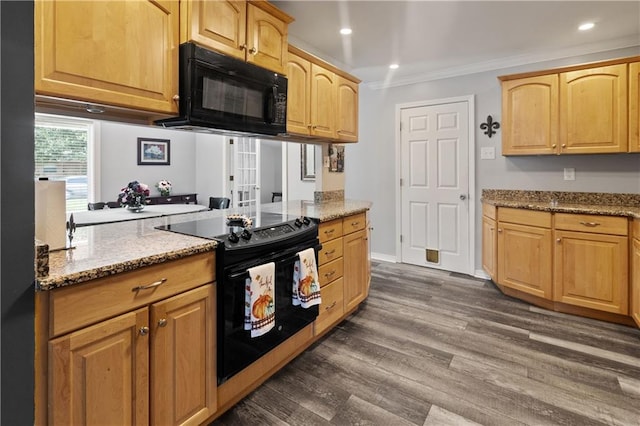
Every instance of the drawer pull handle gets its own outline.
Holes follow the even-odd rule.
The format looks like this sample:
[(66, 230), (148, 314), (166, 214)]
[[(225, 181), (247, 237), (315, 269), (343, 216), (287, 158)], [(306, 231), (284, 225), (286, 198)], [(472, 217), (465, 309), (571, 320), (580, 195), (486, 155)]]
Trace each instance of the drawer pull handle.
[(596, 222), (588, 222), (580, 221), (579, 223), (582, 225), (589, 227), (595, 227), (600, 225), (600, 223)]
[(331, 271), (327, 273), (324, 274), (324, 276), (328, 278), (334, 275), (337, 272), (334, 270), (332, 271)]
[(149, 332), (149, 328), (150, 327), (144, 326), (139, 329), (139, 334), (142, 336), (147, 335)]
[(324, 233), (328, 235), (329, 234), (330, 234), (334, 232), (334, 229), (329, 229), (331, 230), (325, 230)]
[(325, 308), (325, 310), (329, 310), (331, 309), (336, 305), (336, 301), (333, 302), (333, 303)]
[(167, 278), (162, 278), (162, 279), (151, 284), (144, 286), (139, 286), (132, 288), (132, 292), (138, 292), (136, 291), (151, 289), (159, 286), (163, 284), (167, 281)]
[(325, 252), (325, 256), (326, 254), (327, 256), (335, 253), (335, 249), (333, 249), (333, 250)]
[(356, 226), (359, 225), (359, 221), (355, 221), (357, 222), (352, 222), (351, 224), (352, 226)]

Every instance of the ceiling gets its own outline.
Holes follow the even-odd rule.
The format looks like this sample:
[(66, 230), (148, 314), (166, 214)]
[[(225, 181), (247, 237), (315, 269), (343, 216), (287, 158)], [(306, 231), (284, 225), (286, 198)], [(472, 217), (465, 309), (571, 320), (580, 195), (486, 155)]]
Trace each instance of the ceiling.
[[(329, 1), (296, 0), (271, 2), (296, 19), (289, 27), (289, 39), (292, 44), (311, 52), (373, 85), (393, 85), (501, 68), (631, 46), (640, 46), (640, 1), (357, 1), (353, 0)], [(593, 21), (596, 25), (591, 31), (578, 31), (577, 26), (586, 21)], [(353, 33), (347, 36), (339, 35), (339, 29), (345, 26), (352, 28)], [(393, 71), (387, 67), (393, 62), (401, 66)]]

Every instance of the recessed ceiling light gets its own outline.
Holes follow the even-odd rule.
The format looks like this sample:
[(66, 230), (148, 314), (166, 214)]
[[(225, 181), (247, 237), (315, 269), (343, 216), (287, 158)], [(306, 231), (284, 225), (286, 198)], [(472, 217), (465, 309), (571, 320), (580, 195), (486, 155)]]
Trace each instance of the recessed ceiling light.
[(394, 63), (394, 64), (389, 65), (390, 70), (391, 69), (395, 69), (399, 68), (399, 65)]
[(340, 34), (344, 35), (348, 35), (352, 34), (352, 29), (350, 28), (343, 28), (340, 30)]
[(584, 31), (592, 29), (595, 25), (593, 22), (582, 23), (578, 28), (579, 30)]

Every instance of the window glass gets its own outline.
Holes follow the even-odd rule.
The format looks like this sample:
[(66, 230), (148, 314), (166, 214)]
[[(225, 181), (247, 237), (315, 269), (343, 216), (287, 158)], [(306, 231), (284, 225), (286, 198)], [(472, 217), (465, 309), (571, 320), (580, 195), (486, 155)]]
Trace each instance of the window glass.
[(66, 208), (67, 212), (87, 210), (90, 189), (88, 177), (88, 151), (92, 133), (91, 128), (91, 122), (69, 118), (37, 115), (35, 125), (35, 178), (46, 177), (52, 180), (66, 180)]

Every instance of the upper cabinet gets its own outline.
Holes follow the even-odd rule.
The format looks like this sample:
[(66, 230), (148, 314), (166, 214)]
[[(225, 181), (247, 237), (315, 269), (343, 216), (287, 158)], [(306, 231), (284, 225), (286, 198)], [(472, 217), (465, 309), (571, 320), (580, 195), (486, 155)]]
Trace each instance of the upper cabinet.
[(178, 113), (178, 104), (174, 98), (178, 93), (178, 1), (107, 1), (73, 2), (57, 0), (38, 0), (35, 4), (35, 93), (39, 95), (110, 105), (162, 113)]
[(617, 153), (640, 151), (640, 143), (638, 139), (638, 105), (640, 94), (638, 83), (640, 72), (638, 62), (629, 63), (633, 57), (603, 63), (577, 66), (554, 70), (500, 77), (502, 84), (502, 102), (503, 128), (502, 155), (587, 154)]
[(181, 2), (181, 23), (180, 42), (192, 41), (203, 46), (246, 61), (282, 74), (286, 72), (288, 24), (294, 19), (266, 1), (243, 1), (193, 0)]
[(629, 152), (640, 152), (640, 62), (633, 62), (629, 64), (629, 135)]
[(358, 138), (358, 85), (360, 81), (354, 77), (293, 46), (289, 46), (289, 52), (287, 64), (288, 91), (287, 106), (287, 132), (293, 135), (299, 135), (307, 137), (311, 140), (330, 141), (342, 143), (357, 142)]
[(604, 153), (627, 152), (627, 63), (609, 66), (560, 73), (560, 153)]

